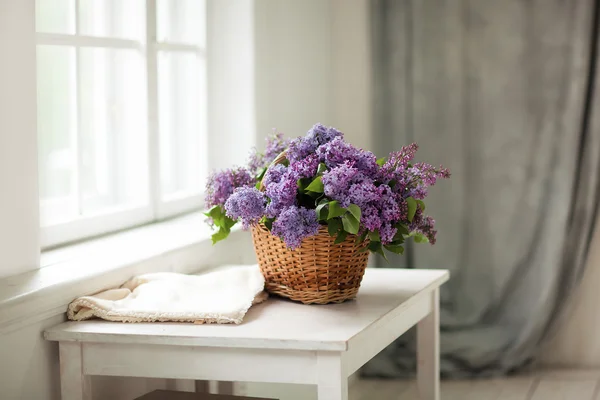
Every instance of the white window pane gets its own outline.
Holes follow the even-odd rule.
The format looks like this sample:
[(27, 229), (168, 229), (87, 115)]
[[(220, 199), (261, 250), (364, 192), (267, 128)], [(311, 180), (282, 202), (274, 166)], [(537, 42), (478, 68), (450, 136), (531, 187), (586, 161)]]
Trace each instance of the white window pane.
[(112, 209), (148, 204), (148, 159), (145, 64), (141, 54), (134, 50), (122, 50), (81, 48), (80, 53), (80, 116), (81, 188), (82, 210), (84, 215), (108, 211)]
[(169, 42), (193, 44), (204, 47), (206, 42), (205, 22), (206, 16), (206, 4), (205, 0), (157, 0), (157, 33), (159, 42)]
[(76, 198), (77, 182), (76, 167), (77, 163), (76, 144), (76, 93), (75, 48), (56, 46), (38, 46), (37, 55), (37, 80), (38, 102), (37, 112), (38, 126), (39, 179), (42, 217), (42, 224), (44, 225), (72, 218), (77, 212), (77, 202)]
[(159, 112), (161, 192), (164, 200), (176, 197), (182, 197), (200, 193), (203, 189), (207, 170), (206, 165), (206, 99), (205, 61), (194, 54), (178, 52), (161, 52), (158, 59), (159, 83)]
[(75, 18), (74, 14), (75, 10), (74, 0), (36, 0), (36, 28), (38, 32), (50, 33), (73, 34), (75, 33)]
[(145, 0), (79, 0), (79, 32), (81, 35), (141, 40), (145, 33)]

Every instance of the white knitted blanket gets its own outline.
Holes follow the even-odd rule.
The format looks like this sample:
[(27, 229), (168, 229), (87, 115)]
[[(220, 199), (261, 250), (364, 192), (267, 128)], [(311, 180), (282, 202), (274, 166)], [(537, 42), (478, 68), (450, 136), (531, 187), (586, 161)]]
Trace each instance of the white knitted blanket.
[(94, 318), (123, 322), (141, 322), (170, 321), (204, 323), (241, 323), (244, 316), (252, 305), (266, 300), (267, 294), (263, 291), (264, 279), (257, 265), (249, 266), (227, 266), (216, 271), (195, 275), (189, 275), (174, 273), (153, 273), (136, 276), (119, 288), (107, 290), (94, 295), (77, 298), (69, 305), (67, 314), (69, 319), (78, 321)]

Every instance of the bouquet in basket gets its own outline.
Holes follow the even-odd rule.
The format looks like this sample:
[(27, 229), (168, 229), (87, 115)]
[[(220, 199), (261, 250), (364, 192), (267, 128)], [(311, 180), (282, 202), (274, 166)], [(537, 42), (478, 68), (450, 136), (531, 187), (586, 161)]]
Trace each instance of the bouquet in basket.
[(447, 169), (420, 162), (412, 162), (418, 147), (414, 143), (379, 159), (371, 152), (357, 148), (345, 141), (342, 133), (334, 128), (316, 124), (305, 136), (288, 141), (280, 133), (268, 138), (265, 153), (253, 152), (247, 166), (213, 173), (207, 183), (206, 206), (211, 207), (207, 214), (209, 223), (219, 229), (213, 236), (213, 243), (226, 238), (235, 224), (241, 222), (243, 229), (259, 226), (281, 240), (289, 250), (294, 250), (301, 246), (303, 241), (325, 230), (336, 245), (351, 239), (363, 251), (368, 250), (385, 256), (384, 251), (400, 254), (404, 251), (403, 243), (409, 238), (418, 243), (428, 242), (434, 244), (436, 240), (435, 220), (425, 214), (425, 204), (428, 188), (441, 178), (448, 178), (450, 174)]
[(385, 158), (377, 159), (372, 152), (359, 149), (344, 141), (343, 134), (334, 128), (317, 124), (304, 136), (287, 142), (279, 133), (268, 139), (264, 154), (254, 151), (247, 166), (214, 173), (208, 179), (206, 204), (211, 207), (207, 214), (209, 223), (219, 229), (213, 236), (213, 243), (226, 238), (235, 224), (241, 222), (243, 229), (251, 228), (254, 246), (267, 291), (301, 302), (321, 304), (345, 301), (356, 297), (371, 251), (385, 256), (386, 251), (402, 255), (406, 239), (434, 244), (436, 239), (433, 219), (424, 214), (427, 189), (439, 179), (450, 177), (447, 169), (413, 161), (417, 148), (416, 144), (404, 147)]

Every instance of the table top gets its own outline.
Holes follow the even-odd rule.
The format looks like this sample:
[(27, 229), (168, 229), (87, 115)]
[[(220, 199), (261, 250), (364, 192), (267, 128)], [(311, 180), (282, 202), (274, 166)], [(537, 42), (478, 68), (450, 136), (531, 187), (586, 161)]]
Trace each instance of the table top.
[(393, 312), (396, 319), (399, 309), (409, 309), (410, 305), (422, 299), (449, 279), (449, 272), (445, 270), (390, 269), (368, 268), (356, 299), (339, 304), (319, 305), (305, 305), (274, 297), (250, 309), (241, 325), (215, 324), (205, 325), (186, 323), (123, 323), (95, 320), (62, 323), (45, 331), (44, 335), (47, 340), (127, 344), (141, 344), (278, 349), (303, 350), (331, 350), (344, 351), (352, 338), (376, 323), (386, 319)]

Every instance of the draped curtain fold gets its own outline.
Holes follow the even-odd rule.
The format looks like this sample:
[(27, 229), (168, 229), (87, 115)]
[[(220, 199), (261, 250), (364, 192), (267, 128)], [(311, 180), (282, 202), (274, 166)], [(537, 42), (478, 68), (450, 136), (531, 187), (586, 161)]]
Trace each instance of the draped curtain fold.
[[(436, 219), (439, 230), (437, 245), (411, 245), (406, 256), (391, 260), (389, 266), (420, 268), (449, 268), (453, 277), (442, 291), (441, 342), (443, 375), (454, 377), (492, 375), (511, 372), (533, 362), (540, 344), (559, 319), (561, 312), (582, 276), (598, 208), (600, 174), (600, 84), (596, 78), (598, 3), (593, 0), (510, 0), (496, 1), (466, 0), (376, 0), (372, 2), (374, 93), (374, 120), (378, 153), (415, 141), (419, 144), (418, 160), (444, 164), (454, 175), (431, 190), (426, 209)], [(387, 348), (363, 370), (366, 375), (391, 377), (411, 374), (414, 368), (414, 335), (409, 333)]]

